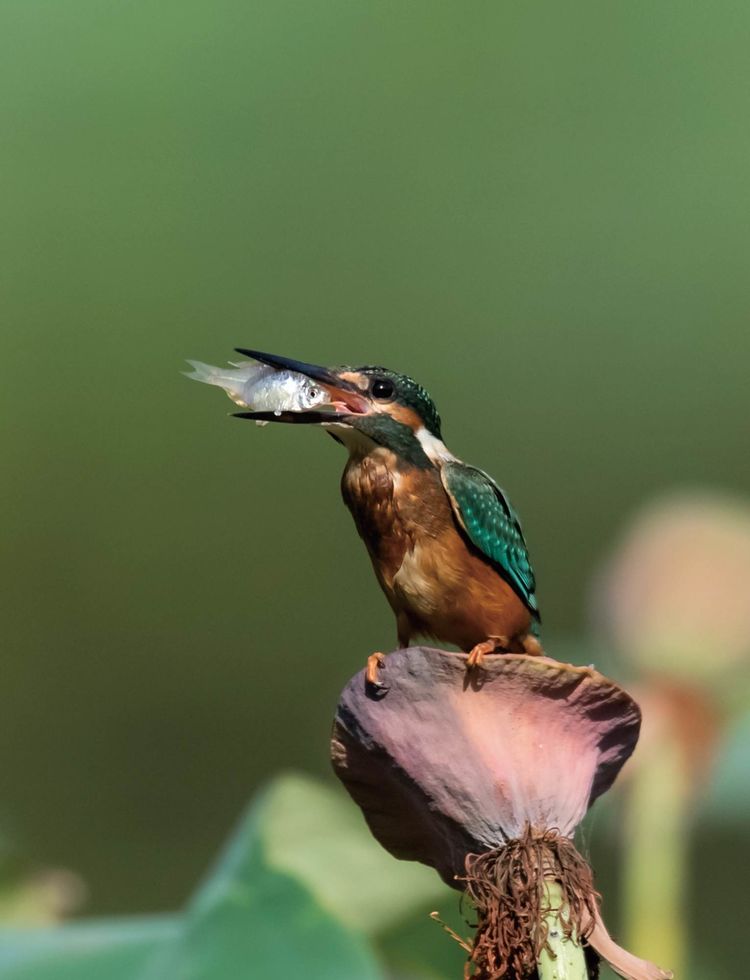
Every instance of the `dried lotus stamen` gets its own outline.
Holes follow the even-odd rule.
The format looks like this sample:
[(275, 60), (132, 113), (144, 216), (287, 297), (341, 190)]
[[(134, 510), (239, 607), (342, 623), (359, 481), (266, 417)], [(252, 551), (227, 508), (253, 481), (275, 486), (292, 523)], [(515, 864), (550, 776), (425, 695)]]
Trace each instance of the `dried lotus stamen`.
[(465, 975), (488, 980), (533, 976), (542, 951), (548, 948), (548, 926), (545, 920), (550, 907), (547, 882), (558, 882), (562, 909), (556, 918), (566, 940), (584, 941), (593, 929), (598, 899), (591, 869), (571, 840), (550, 829), (539, 831), (527, 828), (523, 836), (486, 853), (466, 855), (466, 875), (459, 878), (478, 915), (477, 930)]

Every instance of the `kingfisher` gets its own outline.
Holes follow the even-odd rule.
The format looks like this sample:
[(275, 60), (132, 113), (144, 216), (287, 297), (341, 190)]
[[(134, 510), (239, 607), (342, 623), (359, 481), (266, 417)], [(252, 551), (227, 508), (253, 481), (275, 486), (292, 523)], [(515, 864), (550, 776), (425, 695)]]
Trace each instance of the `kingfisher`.
[[(504, 490), (485, 472), (453, 456), (442, 440), (440, 416), (428, 392), (409, 376), (377, 366), (329, 368), (255, 350), (236, 348), (237, 352), (272, 367), (297, 372), (323, 388), (336, 412), (323, 410), (294, 412), (244, 411), (234, 415), (259, 422), (317, 424), (349, 452), (340, 484), (343, 499), (365, 544), (379, 584), (395, 615), (398, 646), (407, 648), (416, 636), (430, 637), (455, 646), (468, 654), (467, 669), (479, 668), (486, 654), (501, 652), (544, 653), (538, 638), (540, 621), (535, 578), (521, 524)], [(379, 671), (386, 666), (382, 652), (368, 657), (366, 682), (382, 688)]]

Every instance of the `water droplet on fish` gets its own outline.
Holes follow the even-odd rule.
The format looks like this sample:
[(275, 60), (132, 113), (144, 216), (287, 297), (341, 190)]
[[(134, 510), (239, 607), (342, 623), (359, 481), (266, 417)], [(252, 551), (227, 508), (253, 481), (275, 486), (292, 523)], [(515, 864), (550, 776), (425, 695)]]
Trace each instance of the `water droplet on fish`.
[(281, 410), (277, 410), (279, 409), (273, 411), (275, 412), (273, 413), (276, 417), (280, 417), (282, 414)]

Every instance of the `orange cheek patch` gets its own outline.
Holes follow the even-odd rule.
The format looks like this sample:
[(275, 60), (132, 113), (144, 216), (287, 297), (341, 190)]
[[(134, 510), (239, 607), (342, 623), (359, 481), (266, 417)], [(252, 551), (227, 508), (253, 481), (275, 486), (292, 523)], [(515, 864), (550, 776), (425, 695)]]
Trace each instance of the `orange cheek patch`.
[(381, 410), (388, 414), (397, 421), (408, 426), (415, 432), (423, 426), (422, 421), (414, 410), (405, 406), (396, 404), (384, 405)]

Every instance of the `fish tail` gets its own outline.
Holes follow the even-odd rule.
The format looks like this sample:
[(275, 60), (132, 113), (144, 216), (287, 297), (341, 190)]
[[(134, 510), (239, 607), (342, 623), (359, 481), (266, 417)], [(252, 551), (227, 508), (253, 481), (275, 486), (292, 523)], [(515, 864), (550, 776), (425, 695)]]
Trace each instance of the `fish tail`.
[(220, 368), (198, 361), (187, 359), (187, 363), (194, 369), (191, 371), (186, 371), (180, 372), (187, 378), (209, 384), (222, 386), (223, 375), (226, 373)]

